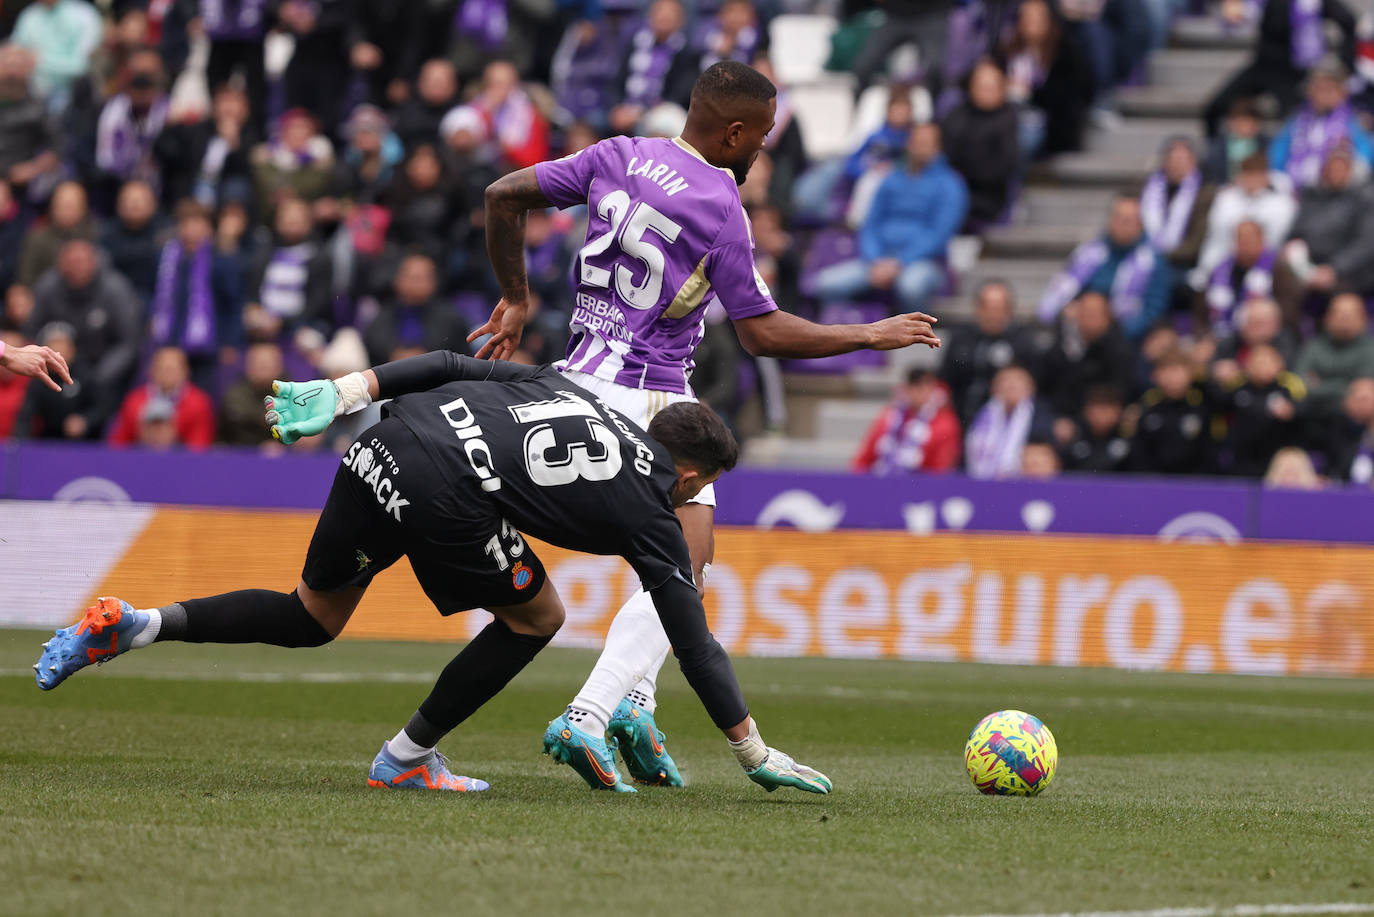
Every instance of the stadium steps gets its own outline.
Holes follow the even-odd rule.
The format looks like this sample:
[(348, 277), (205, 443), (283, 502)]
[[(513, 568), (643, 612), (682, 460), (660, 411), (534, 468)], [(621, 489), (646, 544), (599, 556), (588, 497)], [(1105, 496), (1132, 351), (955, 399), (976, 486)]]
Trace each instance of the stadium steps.
[(966, 297), (972, 294), (983, 281), (996, 279), (1006, 282), (1012, 289), (1017, 305), (1018, 316), (1026, 318), (1033, 317), (1035, 307), (1046, 285), (1058, 270), (1062, 259), (1044, 258), (1037, 259), (1017, 258), (982, 258), (961, 280), (961, 289)]
[(1037, 226), (1068, 226), (1085, 227), (1090, 230), (1100, 226), (1115, 193), (1113, 189), (1043, 186), (1031, 185), (1024, 190), (1018, 203), (1021, 218), (1024, 223)]
[(984, 251), (988, 256), (997, 258), (1030, 259), (1044, 258), (1062, 260), (1081, 242), (1095, 235), (1105, 212), (1105, 208), (1094, 215), (1096, 219), (1061, 225), (1032, 222), (1022, 225), (996, 227), (984, 233)]
[(1155, 157), (1164, 138), (1179, 136), (1190, 138), (1200, 146), (1203, 141), (1203, 129), (1200, 120), (1195, 118), (1125, 118), (1119, 127), (1111, 130), (1096, 129), (1089, 131), (1085, 139), (1086, 153), (1117, 156), (1130, 154), (1139, 157)]
[(1248, 50), (1208, 48), (1171, 48), (1157, 50), (1151, 57), (1149, 64), (1150, 84), (1154, 86), (1196, 91), (1210, 98), (1226, 78), (1243, 67), (1250, 57)]
[(1192, 16), (1176, 18), (1171, 28), (1169, 44), (1171, 48), (1203, 48), (1210, 49), (1248, 51), (1253, 47), (1255, 34), (1254, 25), (1240, 30), (1223, 27), (1215, 16)]

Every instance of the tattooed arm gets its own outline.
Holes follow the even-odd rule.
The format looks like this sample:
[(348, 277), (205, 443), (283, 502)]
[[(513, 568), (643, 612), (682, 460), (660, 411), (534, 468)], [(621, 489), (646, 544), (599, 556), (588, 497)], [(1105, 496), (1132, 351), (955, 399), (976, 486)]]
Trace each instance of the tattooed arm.
[(476, 355), (480, 358), (508, 359), (519, 346), (527, 314), (529, 293), (525, 259), (525, 231), (527, 210), (551, 205), (540, 187), (533, 166), (505, 175), (487, 187), (485, 197), (486, 240), (489, 257), (503, 295), (488, 321), (469, 335), (468, 342), (487, 334), (492, 335)]

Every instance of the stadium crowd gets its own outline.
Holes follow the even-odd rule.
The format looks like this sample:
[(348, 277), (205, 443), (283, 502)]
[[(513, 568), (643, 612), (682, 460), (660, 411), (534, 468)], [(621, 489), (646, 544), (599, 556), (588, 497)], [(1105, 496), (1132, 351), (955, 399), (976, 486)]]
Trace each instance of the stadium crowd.
[[(1262, 475), (1273, 466), (1282, 481), (1374, 481), (1374, 344), (1366, 315), (1374, 284), (1373, 94), (1359, 74), (1374, 52), (1341, 0), (1226, 0), (1212, 15), (1258, 28), (1254, 56), (1206, 108), (1207, 143), (1162, 136), (1157, 172), (1113, 201), (1100, 237), (1078, 246), (1036, 304), (1017, 305), (1004, 282), (963, 290), (946, 254), (952, 238), (1011, 223), (1035, 161), (1082, 147), (1089, 125), (1112, 129), (1115, 90), (1136, 80), (1186, 4), (1177, 0), (705, 0), (390, 0), (29, 0), (0, 7), (0, 336), (12, 347), (35, 340), (63, 353), (79, 382), (58, 393), (0, 371), (0, 435), (200, 449), (218, 443), (270, 449), (260, 403), (273, 378), (333, 375), (436, 347), (459, 349), (499, 296), (484, 253), (483, 188), (502, 173), (579, 150), (612, 133), (677, 134), (694, 77), (718, 59), (747, 61), (772, 76), (769, 23), (777, 14), (827, 12), (840, 19), (828, 65), (887, 97), (870, 135), (848, 156), (812, 160), (786, 85), (780, 87), (776, 130), (741, 191), (754, 228), (759, 268), (782, 306), (826, 318), (836, 307), (915, 311), (942, 294), (972, 298), (974, 322), (949, 328), (939, 370), (914, 372), (876, 422), (854, 465), (880, 474), (960, 468), (983, 478), (1079, 471)], [(572, 303), (568, 273), (586, 218), (572, 211), (530, 214), (526, 248), (537, 311), (519, 357), (548, 362), (562, 355)], [(770, 427), (782, 423), (778, 366), (745, 356), (718, 309), (711, 310), (698, 360), (697, 390), (730, 420), (758, 387)], [(915, 45), (915, 64), (892, 51)]]

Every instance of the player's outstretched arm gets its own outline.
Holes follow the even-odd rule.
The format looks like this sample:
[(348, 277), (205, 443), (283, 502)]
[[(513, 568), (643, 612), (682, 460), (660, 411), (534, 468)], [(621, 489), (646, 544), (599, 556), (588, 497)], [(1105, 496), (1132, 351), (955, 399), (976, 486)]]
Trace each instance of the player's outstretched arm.
[(674, 577), (650, 593), (685, 677), (702, 702), (713, 721), (724, 733), (734, 754), (749, 778), (771, 792), (781, 787), (789, 787), (826, 795), (831, 789), (831, 782), (824, 774), (794, 761), (791, 757), (764, 744), (746, 705), (729, 657), (709, 631), (699, 593), (695, 587), (684, 579)]
[(489, 258), (503, 294), (488, 321), (469, 335), (469, 343), (484, 335), (492, 335), (477, 354), (478, 358), (508, 359), (518, 347), (527, 315), (529, 294), (525, 257), (526, 214), (530, 209), (549, 207), (551, 203), (540, 188), (533, 166), (506, 175), (489, 185), (485, 193), (486, 238)]
[(61, 391), (61, 386), (51, 377), (55, 376), (61, 381), (69, 384), (73, 382), (66, 360), (62, 355), (48, 347), (37, 345), (31, 345), (15, 348), (6, 348), (3, 342), (0, 342), (0, 367), (21, 376), (37, 378), (54, 391)]
[(923, 344), (937, 349), (941, 342), (932, 330), (937, 318), (919, 312), (899, 314), (873, 323), (833, 325), (815, 323), (778, 309), (757, 316), (733, 320), (740, 342), (751, 355), (795, 359), (816, 358), (837, 355), (862, 349), (877, 350), (895, 350), (915, 344)]
[(355, 372), (334, 380), (315, 380), (297, 383), (277, 381), (273, 383), (273, 395), (265, 398), (266, 420), (274, 437), (287, 444), (321, 433), (339, 416), (359, 410), (375, 401), (431, 389), (452, 381), (510, 381), (526, 378), (538, 372), (539, 368), (503, 362), (485, 361), (450, 351), (433, 351), (428, 353), (395, 361), (361, 372)]

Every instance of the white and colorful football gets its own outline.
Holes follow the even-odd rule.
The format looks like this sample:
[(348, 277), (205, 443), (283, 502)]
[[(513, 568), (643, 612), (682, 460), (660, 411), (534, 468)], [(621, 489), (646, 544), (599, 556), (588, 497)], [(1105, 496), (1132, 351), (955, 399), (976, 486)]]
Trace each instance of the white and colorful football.
[(1055, 740), (1049, 729), (1035, 716), (1016, 710), (1004, 710), (987, 715), (975, 726), (966, 743), (965, 758), (968, 773), (975, 786), (984, 794), (999, 795), (1033, 796), (1043, 791), (1052, 781), (1057, 767), (1058, 752)]

